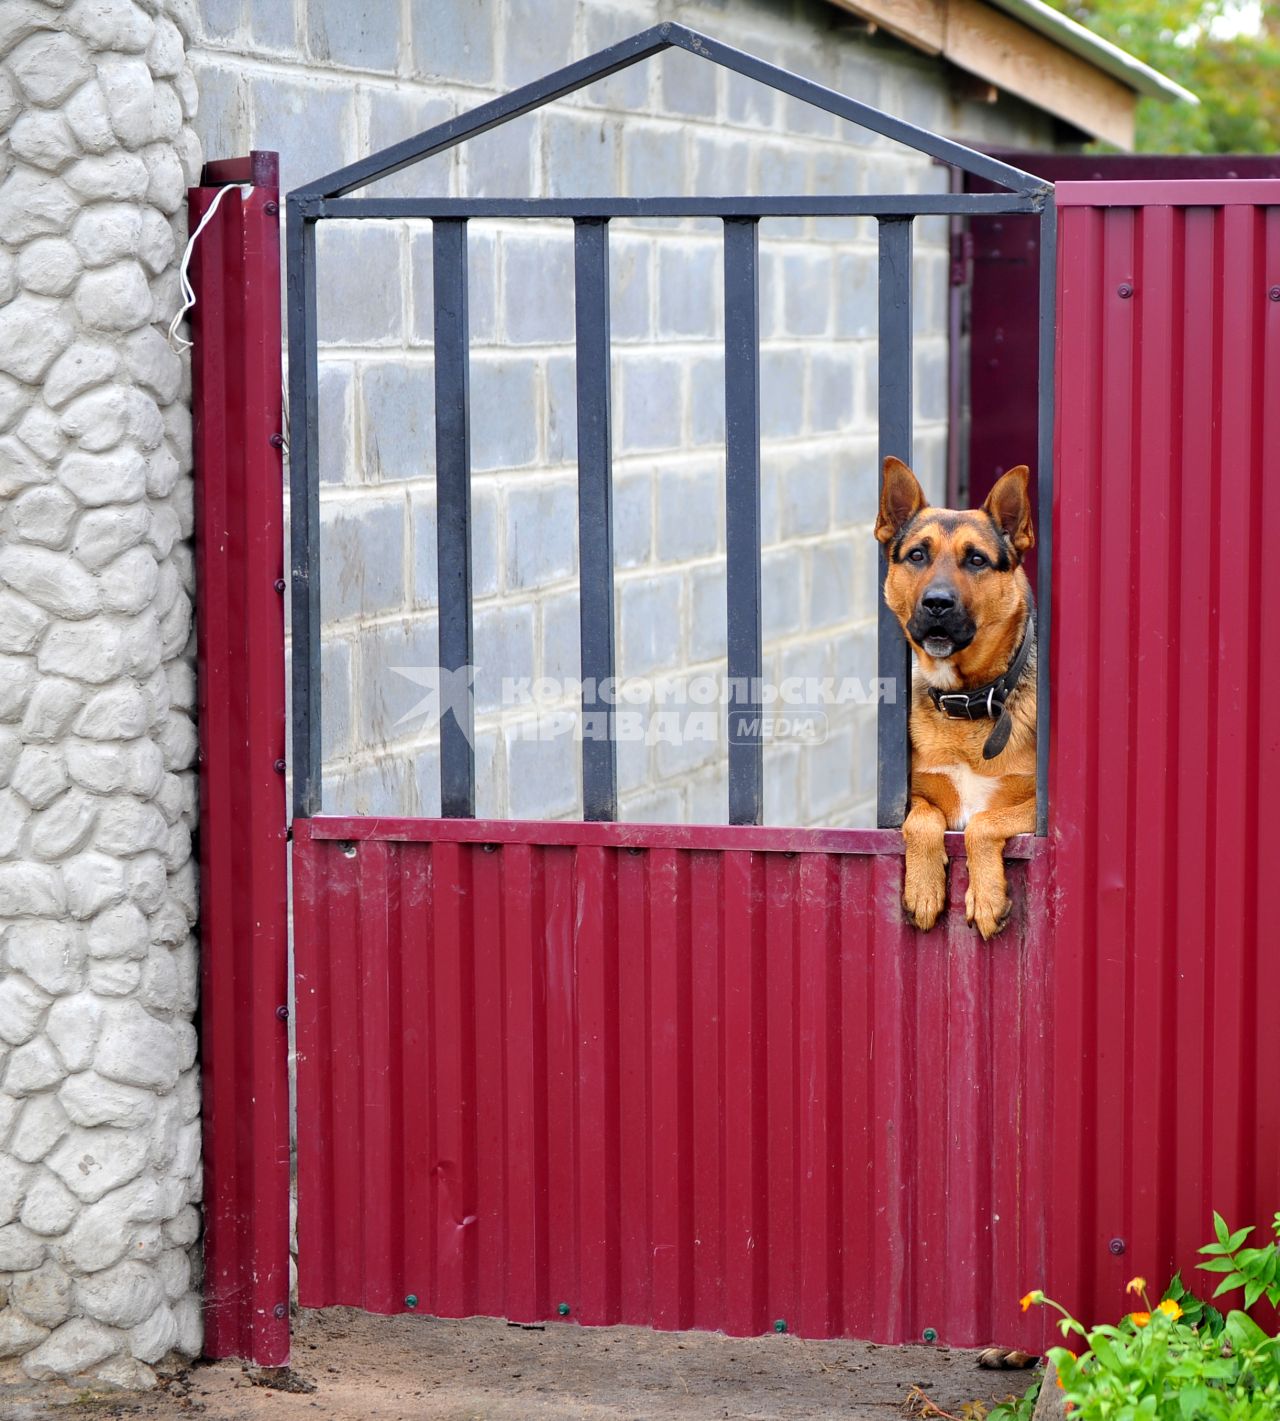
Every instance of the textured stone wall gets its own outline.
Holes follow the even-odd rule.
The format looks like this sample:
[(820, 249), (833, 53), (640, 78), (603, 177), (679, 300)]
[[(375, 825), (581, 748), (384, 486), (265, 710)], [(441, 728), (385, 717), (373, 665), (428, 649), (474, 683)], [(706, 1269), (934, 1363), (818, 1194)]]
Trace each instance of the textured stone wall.
[[(278, 147), (289, 188), (660, 20), (674, 18), (935, 130), (1007, 142), (1050, 142), (1050, 121), (1015, 101), (980, 107), (956, 99), (945, 67), (890, 39), (869, 37), (826, 0), (204, 0), (194, 60), (202, 101), (196, 125), (210, 155)], [(438, 813), (437, 745), (420, 720), (402, 721), (422, 692), (394, 668), (435, 662), (430, 224), (400, 222), (321, 227), (321, 253), (326, 809)], [(479, 812), (520, 817), (580, 814), (579, 749), (570, 737), (528, 741), (540, 707), (501, 705), (499, 677), (578, 674), (572, 260), (570, 224), (471, 223), (471, 295)], [(874, 221), (775, 221), (762, 224), (765, 665), (769, 677), (875, 677), (876, 290)], [(721, 667), (725, 649), (721, 245), (718, 224), (612, 223), (618, 669), (660, 681)], [(373, 191), (488, 195), (943, 190), (945, 169), (677, 50), (388, 180)], [(874, 794), (873, 706), (816, 707), (830, 718), (825, 742), (766, 746), (766, 814), (773, 823), (871, 823)], [(630, 819), (723, 821), (727, 814), (724, 743), (621, 745), (622, 815)], [(918, 223), (916, 446), (920, 468), (939, 491), (946, 449), (946, 223)]]
[(162, 332), (177, 305), (176, 258), (185, 240), (184, 188), (198, 173), (199, 147), (191, 127), (197, 90), (184, 53), (193, 12), (173, 0), (5, 0), (0, 6), (0, 554), (0, 1357), (17, 1358), (30, 1377), (82, 1376), (123, 1384), (146, 1384), (153, 1364), (173, 1349), (193, 1356), (201, 1343), (196, 1273), (200, 1154), (196, 1052), (196, 882), (190, 842), (196, 813), (189, 402), (186, 370)]

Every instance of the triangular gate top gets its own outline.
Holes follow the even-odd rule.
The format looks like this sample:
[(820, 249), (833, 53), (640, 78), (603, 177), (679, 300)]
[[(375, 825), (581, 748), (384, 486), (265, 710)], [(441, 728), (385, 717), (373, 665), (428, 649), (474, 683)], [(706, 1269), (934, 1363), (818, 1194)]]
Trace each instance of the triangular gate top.
[(951, 141), (680, 25), (668, 22), (655, 26), (419, 134), (300, 187), (291, 196), (297, 198), (335, 198), (448, 149), (669, 48), (678, 47), (971, 174), (983, 177), (1011, 192), (1031, 196), (1052, 191), (1051, 183)]

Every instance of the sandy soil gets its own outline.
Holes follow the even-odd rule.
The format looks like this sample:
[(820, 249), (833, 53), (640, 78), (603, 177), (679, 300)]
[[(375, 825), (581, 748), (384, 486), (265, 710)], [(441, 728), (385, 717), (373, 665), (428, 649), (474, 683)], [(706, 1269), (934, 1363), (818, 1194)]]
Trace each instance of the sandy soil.
[(906, 1414), (905, 1402), (915, 1385), (950, 1413), (977, 1399), (988, 1402), (1026, 1388), (1029, 1374), (982, 1372), (969, 1352), (930, 1347), (893, 1348), (846, 1342), (805, 1342), (789, 1335), (742, 1339), (699, 1333), (656, 1333), (634, 1328), (583, 1328), (567, 1323), (533, 1330), (483, 1318), (457, 1322), (407, 1316), (380, 1319), (346, 1308), (301, 1313), (296, 1320), (293, 1368), (283, 1375), (254, 1373), (233, 1362), (202, 1364), (165, 1381), (155, 1393), (107, 1395), (0, 1387), (0, 1417), (5, 1421), (77, 1421), (82, 1418), (170, 1418), (174, 1421), (429, 1421), (522, 1421), (526, 1418), (625, 1418), (629, 1421), (665, 1421), (669, 1418), (852, 1418), (856, 1421), (887, 1421)]

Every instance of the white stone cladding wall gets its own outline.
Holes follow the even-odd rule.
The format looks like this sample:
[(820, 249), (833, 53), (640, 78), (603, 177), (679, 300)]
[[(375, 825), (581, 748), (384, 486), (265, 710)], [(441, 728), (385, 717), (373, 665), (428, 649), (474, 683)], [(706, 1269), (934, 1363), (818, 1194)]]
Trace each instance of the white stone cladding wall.
[(182, 0), (5, 0), (0, 6), (0, 591), (0, 1351), (33, 1378), (82, 1376), (120, 1385), (145, 1385), (166, 1353), (197, 1354), (201, 1330), (196, 1268), (200, 1185), (199, 1090), (193, 1015), (197, 996), (196, 885), (191, 838), (196, 815), (189, 390), (184, 362), (168, 348), (162, 328), (177, 307), (176, 256), (185, 240), (184, 187), (198, 175), (199, 146), (190, 124), (197, 92), (184, 52), (193, 12)]
[[(1013, 100), (982, 107), (957, 100), (945, 67), (888, 38), (870, 36), (822, 0), (202, 0), (203, 34), (192, 52), (202, 99), (196, 125), (210, 157), (277, 147), (287, 189), (665, 18), (677, 20), (939, 132), (1047, 147), (1052, 121)], [(322, 224), (320, 246), (325, 809), (438, 814), (437, 744), (418, 721), (401, 722), (422, 691), (393, 668), (435, 664), (435, 604), (430, 223)], [(478, 810), (482, 816), (576, 816), (582, 813), (578, 748), (570, 737), (531, 743), (538, 708), (500, 705), (499, 677), (578, 675), (572, 241), (569, 223), (471, 222), (472, 417)], [(877, 559), (871, 534), (877, 476), (875, 222), (779, 220), (761, 224), (765, 675), (874, 678)], [(611, 223), (617, 643), (620, 673), (660, 679), (721, 668), (725, 657), (721, 243), (719, 223)], [(944, 168), (682, 52), (674, 50), (367, 190), (394, 194), (551, 195), (944, 190)], [(779, 824), (871, 824), (874, 812), (874, 707), (830, 707), (826, 743), (766, 746), (766, 819)], [(620, 745), (623, 818), (723, 822), (728, 814), (723, 743)], [(947, 428), (947, 230), (939, 219), (917, 222), (915, 459), (932, 489), (941, 492)]]

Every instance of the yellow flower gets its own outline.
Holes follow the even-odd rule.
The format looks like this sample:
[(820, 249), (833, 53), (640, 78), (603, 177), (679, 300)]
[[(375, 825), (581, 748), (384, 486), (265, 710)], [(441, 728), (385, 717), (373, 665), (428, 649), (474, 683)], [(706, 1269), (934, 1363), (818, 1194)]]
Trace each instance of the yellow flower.
[(1030, 1292), (1023, 1297), (1020, 1301), (1021, 1310), (1025, 1313), (1034, 1304), (1038, 1304), (1042, 1303), (1044, 1299), (1044, 1295), (1042, 1291), (1037, 1289)]
[(1183, 1311), (1178, 1303), (1172, 1299), (1167, 1299), (1158, 1304), (1158, 1309), (1172, 1320), (1177, 1320), (1183, 1315)]
[(1144, 1277), (1140, 1276), (1136, 1276), (1127, 1283), (1126, 1288), (1126, 1292), (1136, 1294), (1142, 1293), (1147, 1288), (1147, 1283)]
[(1141, 1328), (1145, 1327), (1150, 1323), (1151, 1317), (1151, 1313), (1143, 1311), (1130, 1314), (1130, 1319), (1137, 1328)]

